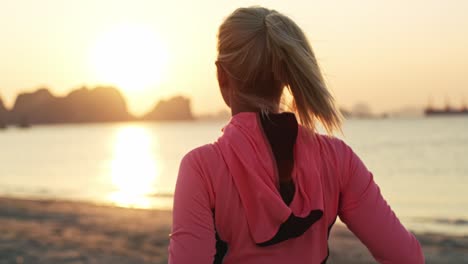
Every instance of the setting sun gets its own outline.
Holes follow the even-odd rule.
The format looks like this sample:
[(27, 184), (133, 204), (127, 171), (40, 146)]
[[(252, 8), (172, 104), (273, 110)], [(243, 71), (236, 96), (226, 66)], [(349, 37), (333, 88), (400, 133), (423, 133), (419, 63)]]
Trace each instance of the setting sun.
[(168, 60), (168, 52), (166, 47), (151, 28), (144, 25), (132, 24), (124, 24), (115, 27), (98, 37), (91, 51), (90, 60), (96, 76), (101, 82), (115, 85), (126, 91), (130, 91), (143, 90), (159, 83), (163, 77), (165, 68)]

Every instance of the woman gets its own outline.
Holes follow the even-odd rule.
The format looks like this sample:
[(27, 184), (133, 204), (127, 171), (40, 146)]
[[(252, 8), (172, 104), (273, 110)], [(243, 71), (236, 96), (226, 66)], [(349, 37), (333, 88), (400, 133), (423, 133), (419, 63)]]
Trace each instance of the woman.
[[(302, 30), (289, 18), (275, 11), (259, 7), (237, 9), (220, 26), (219, 33), (217, 69), (219, 85), (225, 102), (231, 108), (232, 118), (217, 141), (191, 151), (182, 159), (174, 197), (173, 226), (169, 250), (169, 263), (325, 263), (328, 257), (328, 238), (330, 230), (338, 216), (359, 239), (366, 245), (377, 261), (384, 263), (424, 263), (424, 258), (419, 244), (414, 236), (403, 227), (382, 196), (370, 173), (361, 161), (345, 143), (333, 137), (316, 133), (316, 125), (319, 121), (330, 134), (340, 129), (341, 119), (333, 99), (325, 85), (313, 52)], [(280, 113), (280, 100), (286, 88), (293, 96), (293, 105), (300, 124), (293, 113)]]

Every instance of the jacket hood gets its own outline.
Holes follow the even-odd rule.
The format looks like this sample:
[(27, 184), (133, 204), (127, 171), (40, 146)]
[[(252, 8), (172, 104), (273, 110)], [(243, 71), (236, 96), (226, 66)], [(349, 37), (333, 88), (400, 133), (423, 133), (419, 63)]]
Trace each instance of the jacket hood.
[(321, 217), (324, 209), (324, 203), (321, 176), (318, 168), (317, 159), (312, 156), (317, 154), (311, 148), (314, 144), (307, 144), (314, 140), (314, 135), (299, 125), (298, 133), (294, 149), (294, 165), (291, 176), (295, 186), (295, 192), (289, 207), (282, 199), (279, 189), (279, 181), (277, 173), (276, 164), (270, 145), (263, 130), (258, 113), (250, 112), (243, 112), (233, 116), (228, 124), (223, 128), (223, 134), (216, 143), (220, 150), (238, 192), (246, 217), (250, 233), (255, 243), (261, 244), (274, 238), (292, 217), (296, 219), (307, 218), (313, 212), (321, 212), (306, 229)]

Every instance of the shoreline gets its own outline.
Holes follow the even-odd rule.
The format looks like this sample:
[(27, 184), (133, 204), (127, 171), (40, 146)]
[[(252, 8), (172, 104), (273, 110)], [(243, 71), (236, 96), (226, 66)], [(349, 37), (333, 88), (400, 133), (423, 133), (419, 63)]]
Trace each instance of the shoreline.
[[(44, 199), (32, 199), (0, 196), (0, 263), (135, 263), (167, 263), (167, 250), (172, 216), (170, 210), (139, 209), (125, 208), (108, 205), (79, 201)], [(415, 233), (423, 248), (427, 263), (460, 263), (468, 259), (468, 236), (457, 236), (429, 233)], [(343, 224), (337, 223), (332, 230), (329, 242), (330, 250), (329, 263), (375, 263), (368, 251)]]

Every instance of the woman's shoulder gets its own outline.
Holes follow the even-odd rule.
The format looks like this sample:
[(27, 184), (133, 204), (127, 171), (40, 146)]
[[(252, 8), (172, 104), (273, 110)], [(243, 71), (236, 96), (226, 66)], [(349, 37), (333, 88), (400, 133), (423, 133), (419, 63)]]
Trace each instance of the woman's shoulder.
[(221, 168), (224, 163), (222, 156), (218, 148), (215, 143), (210, 143), (195, 148), (191, 150), (182, 158), (181, 165), (188, 165), (195, 169), (205, 176), (210, 175), (216, 174)]
[(333, 135), (329, 135), (323, 134), (316, 132), (311, 132), (301, 126), (300, 132), (302, 139), (305, 144), (312, 145), (322, 151), (330, 151), (338, 153), (342, 153), (347, 151), (350, 147), (341, 139)]
[(186, 153), (183, 158), (182, 161), (193, 163), (203, 163), (209, 161), (213, 161), (217, 158), (219, 158), (219, 153), (214, 143), (209, 143), (195, 148)]
[(352, 156), (353, 152), (351, 148), (344, 140), (339, 138), (335, 136), (322, 134), (315, 132), (307, 132), (302, 129), (302, 142), (305, 147), (326, 161), (334, 163), (336, 165), (342, 165), (343, 163), (347, 163)]

